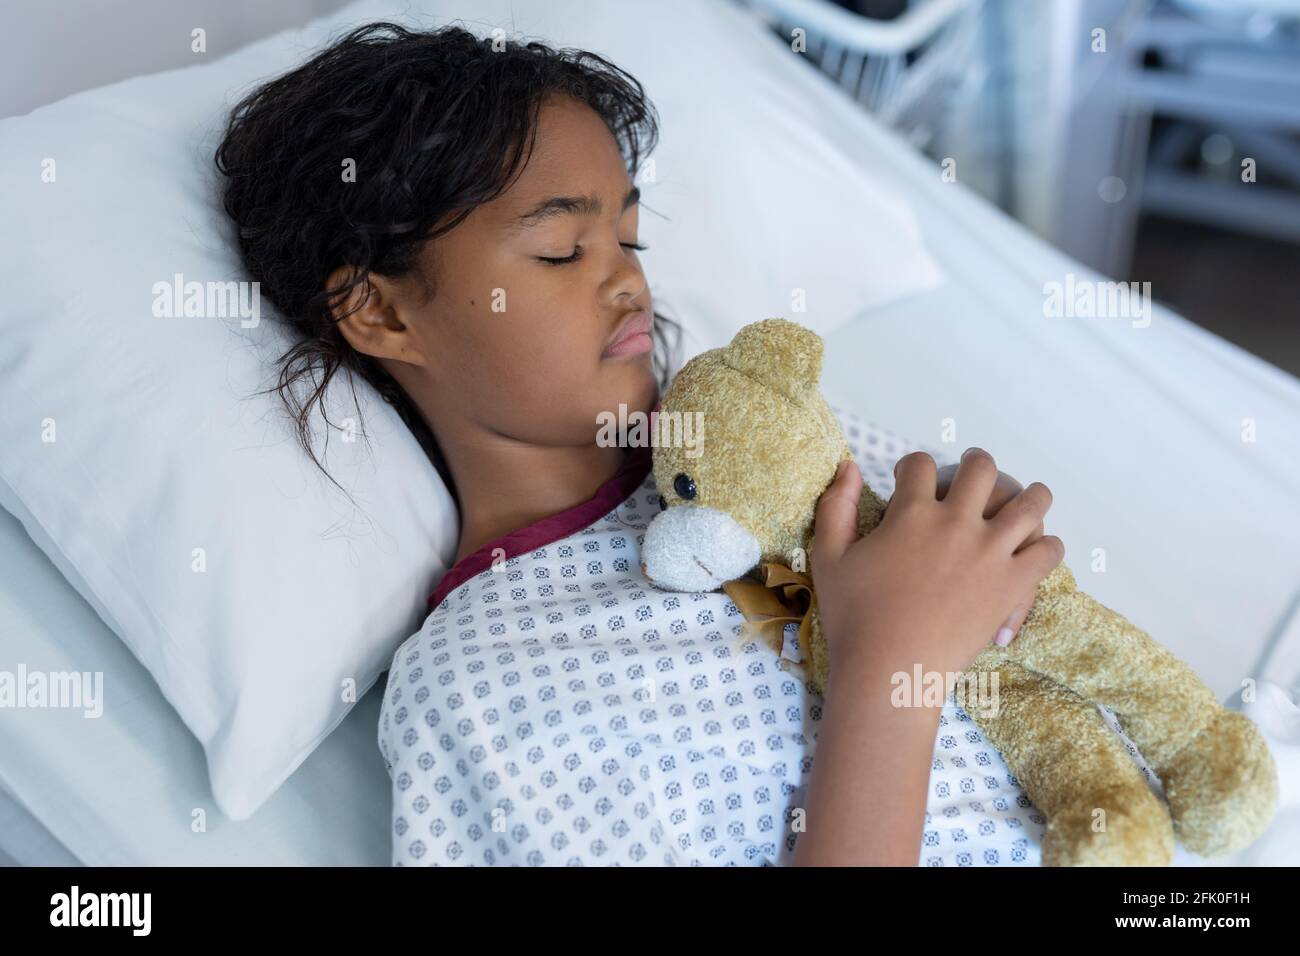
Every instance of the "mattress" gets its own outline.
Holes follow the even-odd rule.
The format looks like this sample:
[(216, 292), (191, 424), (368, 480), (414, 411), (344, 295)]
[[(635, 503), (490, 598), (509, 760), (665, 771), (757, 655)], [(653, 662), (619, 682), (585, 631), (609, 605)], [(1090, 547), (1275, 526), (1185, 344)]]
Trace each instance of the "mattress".
[[(1295, 626), (1300, 579), (1300, 484), (1290, 464), (1300, 460), (1300, 382), (1159, 307), (1144, 330), (1114, 321), (1044, 318), (1043, 283), (1088, 273), (958, 184), (942, 183), (934, 165), (861, 115), (817, 72), (778, 59), (775, 39), (772, 69), (787, 69), (791, 87), (825, 105), (839, 148), (870, 166), (912, 204), (930, 249), (950, 277), (943, 288), (863, 314), (828, 336), (823, 389), (829, 399), (926, 446), (942, 441), (946, 424), (956, 427), (955, 451), (975, 443), (993, 451), (1004, 471), (1048, 484), (1056, 495), (1048, 529), (1062, 537), (1080, 585), (1145, 628), (1190, 663), (1224, 700), (1239, 689), (1243, 677), (1268, 677), (1291, 688), (1300, 680), (1300, 628)], [(18, 862), (35, 855), (90, 864), (267, 864), (384, 865), (388, 862), (389, 782), (374, 738), (383, 678), (258, 814), (238, 825), (223, 818), (212, 802), (202, 751), (143, 669), (7, 514), (0, 513), (0, 661), (34, 669), (102, 672), (110, 706), (96, 719), (68, 710), (14, 710), (0, 713), (0, 784), (7, 791), (0, 849)], [(1241, 441), (1243, 418), (1257, 422), (1258, 441)]]

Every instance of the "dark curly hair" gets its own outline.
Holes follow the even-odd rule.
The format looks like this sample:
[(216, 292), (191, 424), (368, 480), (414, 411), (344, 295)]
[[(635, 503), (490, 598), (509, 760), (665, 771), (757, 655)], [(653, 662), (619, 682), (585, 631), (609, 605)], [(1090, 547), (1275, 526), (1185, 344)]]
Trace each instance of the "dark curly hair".
[[(369, 272), (398, 278), (415, 270), (422, 244), (456, 227), (475, 207), (502, 194), (534, 146), (539, 107), (552, 92), (570, 95), (594, 109), (610, 128), (633, 178), (658, 139), (658, 118), (639, 81), (595, 53), (478, 36), (455, 25), (421, 32), (386, 21), (358, 26), (295, 69), (253, 90), (234, 107), (214, 159), (224, 181), (222, 204), (235, 225), (244, 266), (295, 333), (296, 343), (280, 358), (277, 391), (294, 419), (298, 441), (317, 466), (333, 481), (313, 448), (310, 419), (314, 407), (325, 421), (326, 446), (331, 426), (323, 398), (337, 372), (346, 372), (360, 420), (354, 375), (369, 381), (415, 434), (459, 505), (459, 496), (432, 432), (402, 389), (376, 360), (353, 349), (340, 332), (332, 307), (368, 281)], [(678, 323), (656, 312), (656, 327), (675, 331), (672, 346), (656, 331), (654, 358), (661, 391), (666, 388), (682, 332)], [(364, 174), (345, 184), (341, 174), (342, 157), (351, 157)], [(346, 284), (327, 288), (328, 276), (345, 265), (353, 275)]]

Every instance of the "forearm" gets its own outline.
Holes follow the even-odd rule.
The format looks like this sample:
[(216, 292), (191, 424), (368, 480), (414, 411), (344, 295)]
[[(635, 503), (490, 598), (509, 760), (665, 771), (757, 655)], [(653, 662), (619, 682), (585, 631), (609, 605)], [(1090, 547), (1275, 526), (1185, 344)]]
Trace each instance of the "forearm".
[(897, 670), (876, 659), (844, 665), (832, 679), (818, 735), (804, 821), (806, 830), (798, 836), (793, 865), (862, 865), (915, 866), (918, 862), (939, 711), (936, 707), (895, 707), (891, 702), (891, 676)]

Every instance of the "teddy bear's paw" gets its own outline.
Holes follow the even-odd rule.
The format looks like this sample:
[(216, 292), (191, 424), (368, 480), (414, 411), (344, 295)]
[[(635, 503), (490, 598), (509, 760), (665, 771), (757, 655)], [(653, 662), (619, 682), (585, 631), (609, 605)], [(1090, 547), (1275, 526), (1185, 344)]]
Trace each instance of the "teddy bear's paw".
[(1172, 823), (1164, 804), (1142, 780), (1136, 785), (1119, 787), (1097, 793), (1052, 815), (1041, 843), (1042, 866), (1168, 866), (1172, 861), (1175, 845)]
[(1162, 769), (1161, 778), (1178, 838), (1186, 849), (1205, 858), (1226, 855), (1248, 847), (1272, 822), (1278, 799), (1276, 768), (1264, 738), (1252, 720), (1242, 714), (1224, 709)]

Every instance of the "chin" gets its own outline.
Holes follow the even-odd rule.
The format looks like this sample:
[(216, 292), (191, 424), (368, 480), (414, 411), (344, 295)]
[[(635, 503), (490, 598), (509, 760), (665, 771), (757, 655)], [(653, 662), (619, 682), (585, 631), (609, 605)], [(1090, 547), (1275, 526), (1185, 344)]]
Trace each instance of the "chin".
[(651, 352), (621, 360), (607, 361), (604, 380), (609, 386), (603, 393), (612, 395), (614, 408), (621, 402), (632, 408), (648, 410), (656, 403), (658, 395), (658, 386), (655, 376)]
[(629, 407), (648, 413), (657, 403), (659, 399), (659, 387), (655, 376), (652, 362), (648, 354), (643, 366), (638, 366), (635, 387), (630, 389), (629, 396), (626, 400)]
[(648, 359), (644, 362), (629, 362), (620, 366), (614, 371), (605, 374), (599, 394), (603, 397), (597, 401), (598, 411), (606, 411), (617, 416), (622, 405), (625, 415), (638, 412), (648, 415), (659, 401), (659, 389), (651, 363)]

